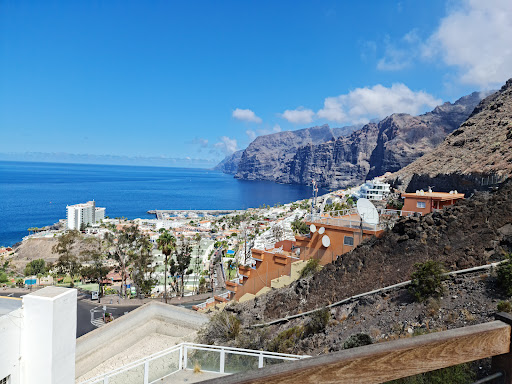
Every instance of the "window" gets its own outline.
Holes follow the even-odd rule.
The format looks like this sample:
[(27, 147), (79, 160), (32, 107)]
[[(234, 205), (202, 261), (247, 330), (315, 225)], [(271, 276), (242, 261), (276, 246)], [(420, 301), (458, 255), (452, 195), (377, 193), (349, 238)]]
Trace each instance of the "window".
[(10, 375), (0, 380), (0, 384), (9, 384), (10, 382)]
[(344, 236), (344, 245), (353, 246), (354, 244), (354, 238), (351, 236)]
[(418, 201), (417, 204), (417, 208), (426, 208), (426, 202), (422, 201)]

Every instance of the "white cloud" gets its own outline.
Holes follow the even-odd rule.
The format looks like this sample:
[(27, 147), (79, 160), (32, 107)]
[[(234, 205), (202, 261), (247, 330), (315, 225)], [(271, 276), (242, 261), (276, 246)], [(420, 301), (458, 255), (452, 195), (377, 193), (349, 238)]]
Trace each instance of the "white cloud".
[(391, 42), (387, 35), (384, 41), (385, 49), (385, 55), (377, 62), (377, 69), (385, 71), (394, 71), (401, 70), (410, 66), (418, 54), (420, 44), (420, 40), (417, 29), (413, 29), (403, 36), (399, 42)]
[(237, 141), (236, 139), (232, 139), (226, 136), (221, 136), (220, 141), (214, 144), (214, 147), (221, 151), (224, 155), (229, 155), (233, 153), (237, 150)]
[(197, 137), (192, 140), (192, 144), (199, 145), (200, 148), (207, 148), (209, 143), (208, 139), (202, 138), (199, 137), (198, 139)]
[(304, 124), (311, 123), (313, 120), (314, 112), (310, 109), (305, 109), (304, 107), (300, 107), (294, 110), (285, 110), (281, 116), (288, 121), (295, 124)]
[(272, 132), (278, 133), (276, 132), (281, 132), (281, 128), (279, 124), (275, 124), (272, 129), (274, 131)]
[(246, 133), (250, 140), (250, 141), (254, 141), (257, 136), (256, 132), (253, 130), (246, 130)]
[(442, 19), (438, 28), (428, 40), (423, 49), (423, 56), (434, 59), (440, 56), (446, 64), (459, 68), (459, 80), (464, 83), (480, 85), (483, 89), (499, 85), (512, 76), (512, 0), (464, 0), (460, 5), (448, 12), (447, 16)]
[(236, 108), (232, 113), (232, 117), (238, 120), (249, 122), (260, 123), (262, 122), (262, 119), (255, 114), (252, 110), (248, 109), (244, 109)]
[(421, 112), (426, 108), (433, 108), (442, 103), (442, 101), (423, 91), (413, 91), (403, 84), (397, 83), (388, 88), (379, 84), (372, 87), (358, 88), (346, 94), (335, 97), (329, 97), (324, 100), (324, 108), (318, 111), (317, 116), (324, 119), (341, 123), (365, 123), (374, 117), (383, 118), (393, 113), (402, 113), (417, 114)]

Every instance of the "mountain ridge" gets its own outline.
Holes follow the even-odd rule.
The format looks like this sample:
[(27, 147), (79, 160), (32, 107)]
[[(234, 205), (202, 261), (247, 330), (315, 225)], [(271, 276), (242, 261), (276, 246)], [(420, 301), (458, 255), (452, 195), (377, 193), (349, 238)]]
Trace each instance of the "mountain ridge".
[(463, 96), (453, 103), (447, 102), (438, 106), (431, 111), (418, 116), (400, 113), (393, 114), (378, 122), (371, 122), (361, 127), (355, 126), (341, 128), (331, 128), (327, 125), (313, 127), (295, 131), (287, 131), (258, 137), (242, 152), (235, 177), (247, 180), (266, 180), (292, 184), (310, 184), (313, 179), (322, 187), (331, 188), (344, 188), (385, 173), (397, 171), (433, 149), (442, 142), (445, 137), (467, 119), (481, 99), (481, 94), (476, 91), (469, 95)]

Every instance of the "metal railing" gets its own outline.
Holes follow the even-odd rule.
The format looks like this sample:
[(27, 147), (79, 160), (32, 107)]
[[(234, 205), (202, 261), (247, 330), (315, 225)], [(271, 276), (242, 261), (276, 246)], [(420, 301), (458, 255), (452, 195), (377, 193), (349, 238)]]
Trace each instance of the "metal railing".
[(281, 363), (287, 361), (292, 361), (311, 357), (306, 355), (294, 355), (227, 347), (189, 343), (182, 343), (173, 347), (133, 362), (117, 369), (82, 382), (79, 384), (153, 384), (159, 382), (164, 378), (183, 370), (194, 370), (198, 369), (204, 372), (209, 372), (221, 374), (228, 374), (237, 373)]

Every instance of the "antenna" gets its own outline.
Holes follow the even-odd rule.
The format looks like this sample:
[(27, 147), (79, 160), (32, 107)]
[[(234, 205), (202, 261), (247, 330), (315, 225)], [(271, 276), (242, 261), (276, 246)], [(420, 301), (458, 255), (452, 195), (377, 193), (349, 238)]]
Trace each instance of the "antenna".
[(310, 230), (312, 233), (316, 232), (316, 228), (315, 224), (311, 224), (310, 226)]
[(318, 231), (319, 234), (323, 234), (325, 232), (325, 228), (323, 227), (321, 227)]
[(330, 238), (326, 235), (325, 234), (322, 238), (322, 245), (327, 248), (328, 247), (330, 246)]

